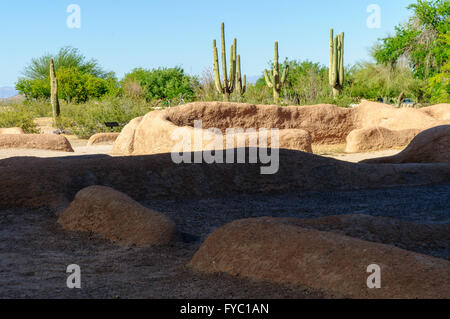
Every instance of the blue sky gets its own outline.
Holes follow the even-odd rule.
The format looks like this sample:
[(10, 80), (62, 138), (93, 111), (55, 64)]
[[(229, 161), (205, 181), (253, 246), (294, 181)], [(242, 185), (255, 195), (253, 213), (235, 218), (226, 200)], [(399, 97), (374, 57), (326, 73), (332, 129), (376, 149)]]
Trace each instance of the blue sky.
[[(260, 75), (269, 60), (273, 59), (273, 42), (279, 41), (280, 60), (286, 57), (291, 59), (308, 60), (328, 64), (329, 27), (333, 27), (338, 32), (345, 31), (345, 64), (369, 59), (369, 49), (377, 39), (393, 32), (394, 25), (407, 20), (410, 13), (405, 7), (414, 0), (257, 0), (229, 0), (225, 1), (207, 0), (38, 0), (0, 0), (0, 27), (2, 31), (0, 53), (0, 86), (12, 86), (31, 59), (47, 53), (57, 52), (60, 47), (69, 45), (77, 48), (89, 58), (96, 58), (106, 70), (115, 72), (120, 77), (136, 67), (152, 68), (161, 66), (172, 67), (178, 65), (183, 67), (187, 73), (200, 75), (204, 69), (212, 67), (212, 39), (220, 39), (220, 23), (225, 21), (228, 55), (230, 42), (236, 36), (238, 40), (238, 52), (241, 56), (243, 72), (250, 76)], [(70, 4), (78, 4), (81, 9), (81, 29), (69, 29), (65, 23), (69, 14), (65, 11)], [(381, 28), (371, 29), (367, 27), (366, 21), (370, 14), (365, 11), (370, 4), (378, 4), (381, 9)]]

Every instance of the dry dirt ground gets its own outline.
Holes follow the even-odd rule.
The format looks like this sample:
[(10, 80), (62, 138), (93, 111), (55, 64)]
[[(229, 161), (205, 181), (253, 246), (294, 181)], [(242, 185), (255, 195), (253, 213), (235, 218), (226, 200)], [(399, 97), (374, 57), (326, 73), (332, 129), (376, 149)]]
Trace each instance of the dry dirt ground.
[[(34, 210), (20, 209), (5, 210), (0, 212), (0, 298), (296, 298), (338, 298), (342, 296), (332, 296), (300, 286), (284, 286), (221, 275), (204, 275), (193, 272), (185, 266), (196, 252), (207, 235), (219, 227), (237, 219), (262, 216), (311, 218), (330, 215), (356, 213), (377, 216), (386, 216), (418, 223), (450, 223), (448, 211), (448, 200), (450, 193), (450, 183), (445, 185), (359, 191), (306, 192), (277, 195), (243, 195), (230, 198), (216, 198), (179, 201), (171, 200), (154, 200), (142, 203), (149, 208), (161, 211), (173, 219), (183, 237), (177, 242), (166, 247), (130, 248), (120, 247), (98, 237), (82, 233), (65, 232), (57, 224), (55, 214), (45, 209)], [(82, 268), (82, 289), (66, 289), (66, 266), (76, 263)], [(427, 252), (441, 258), (450, 259), (449, 251)]]
[[(450, 195), (450, 183), (441, 185), (372, 190), (288, 193), (280, 195), (243, 195), (225, 198), (192, 199), (180, 201), (170, 200), (152, 200), (141, 204), (164, 213), (174, 220), (183, 237), (177, 242), (165, 247), (127, 248), (120, 247), (93, 235), (63, 231), (56, 222), (57, 216), (46, 208), (32, 210), (19, 208), (0, 211), (0, 298), (310, 298), (342, 298), (306, 287), (279, 285), (223, 275), (205, 275), (193, 272), (185, 266), (190, 260), (208, 234), (223, 225), (237, 219), (262, 216), (310, 218), (340, 214), (366, 214), (376, 216), (385, 216), (420, 223), (450, 223), (448, 211), (448, 199)], [(35, 150), (0, 150), (0, 159), (18, 156), (52, 157), (57, 156), (88, 156), (92, 154), (106, 154), (112, 149), (110, 145), (86, 147), (86, 141), (70, 138), (75, 152), (71, 153)], [(314, 153), (354, 162), (368, 158), (395, 154), (400, 150), (393, 150), (363, 154), (343, 154), (338, 147), (316, 148)], [(78, 264), (81, 268), (82, 289), (67, 289), (66, 284), (66, 267), (70, 264)], [(450, 258), (448, 250), (428, 253), (446, 259)]]

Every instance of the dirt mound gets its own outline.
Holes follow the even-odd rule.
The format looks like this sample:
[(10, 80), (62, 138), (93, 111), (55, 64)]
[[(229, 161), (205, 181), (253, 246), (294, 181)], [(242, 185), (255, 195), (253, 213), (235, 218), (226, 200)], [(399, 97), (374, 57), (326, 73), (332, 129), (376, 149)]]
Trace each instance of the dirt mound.
[[(264, 110), (254, 105), (235, 103), (209, 102), (196, 102), (165, 110), (150, 112), (142, 118), (138, 118), (129, 123), (122, 132), (113, 147), (112, 154), (125, 155), (136, 155), (166, 153), (172, 152), (174, 148), (182, 139), (186, 138), (188, 149), (193, 152), (204, 150), (230, 148), (249, 145), (249, 136), (261, 136), (258, 130), (262, 128), (279, 128), (279, 147), (289, 149), (311, 152), (311, 137), (307, 131), (301, 130), (292, 124), (296, 121), (291, 120), (290, 124), (275, 118), (280, 108), (273, 106), (264, 106)], [(194, 120), (202, 120), (201, 128), (195, 127)], [(268, 136), (268, 145), (271, 146), (271, 135), (269, 131)], [(226, 130), (230, 128), (243, 129), (232, 132)], [(238, 145), (237, 136), (244, 137)], [(200, 143), (195, 142), (196, 136), (200, 137)], [(258, 138), (252, 146), (258, 146)], [(257, 133), (250, 131), (246, 129), (255, 129)], [(284, 113), (283, 118), (290, 115)], [(231, 145), (228, 141), (235, 141)]]
[[(318, 191), (333, 190), (349, 190), (436, 184), (450, 181), (450, 164), (373, 165), (344, 162), (303, 152), (280, 149), (279, 155), (279, 170), (273, 175), (261, 175), (261, 168), (269, 165), (265, 163), (244, 163), (226, 164), (224, 155), (224, 164), (206, 164), (174, 163), (170, 154), (158, 154), (154, 155), (114, 157), (105, 156), (42, 158), (12, 158), (0, 160), (0, 207), (35, 207), (48, 206), (65, 198), (70, 201), (81, 188), (94, 185), (106, 185), (132, 196), (137, 200), (155, 198), (179, 198), (221, 196), (246, 193), (250, 194), (308, 190)], [(246, 160), (251, 150), (246, 150)]]
[[(347, 137), (353, 130), (366, 128), (381, 127), (394, 131), (417, 130), (422, 130), (435, 126), (450, 123), (446, 109), (446, 105), (433, 106), (423, 111), (411, 108), (395, 108), (391, 106), (379, 103), (365, 101), (355, 108), (343, 108), (331, 105), (292, 106), (282, 107), (271, 105), (257, 105), (241, 103), (219, 102), (195, 102), (164, 110), (150, 112), (142, 118), (137, 118), (125, 127), (115, 144), (112, 153), (120, 155), (128, 155), (151, 154), (171, 152), (172, 148), (177, 142), (172, 139), (175, 129), (183, 128), (185, 134), (194, 134), (195, 120), (202, 120), (202, 135), (208, 129), (215, 128), (223, 134), (227, 134), (227, 129), (240, 128), (244, 130), (265, 128), (269, 129), (276, 128), (280, 130), (280, 135), (286, 135), (282, 132), (287, 129), (303, 130), (309, 133), (313, 144), (340, 144), (345, 143)], [(280, 142), (280, 148), (308, 151), (305, 140), (298, 143), (296, 139)], [(208, 143), (204, 144), (190, 150), (195, 151), (203, 149)], [(389, 139), (381, 144), (381, 148), (392, 143)], [(373, 149), (380, 143), (374, 142)]]
[(347, 138), (347, 142), (345, 151), (348, 153), (357, 153), (402, 147), (407, 146), (415, 136), (421, 132), (421, 129), (392, 130), (382, 127), (372, 127), (370, 128), (364, 128), (351, 131)]
[[(333, 233), (304, 228), (271, 218), (237, 220), (213, 232), (206, 240), (188, 265), (196, 270), (209, 273), (224, 272), (233, 275), (280, 283), (305, 285), (331, 293), (354, 298), (450, 298), (450, 287), (446, 284), (450, 279), (450, 262), (442, 259), (419, 254), (388, 245), (365, 241)], [(366, 272), (368, 265), (377, 264), (381, 269), (381, 289), (369, 289), (366, 284), (370, 273)]]
[(364, 160), (363, 163), (375, 164), (382, 163), (390, 163), (394, 164), (407, 163), (450, 163), (450, 125), (443, 125), (426, 130), (417, 135), (403, 151), (394, 156)]
[[(439, 116), (433, 117), (421, 109), (410, 108), (406, 107), (402, 108), (398, 108), (388, 105), (380, 103), (367, 101), (363, 101), (359, 106), (353, 109), (355, 125), (358, 128), (383, 127), (391, 130), (424, 129), (439, 125), (446, 124), (444, 118), (440, 118)], [(438, 109), (433, 106), (431, 110)]]
[(0, 128), (0, 134), (25, 134), (25, 133), (22, 128), (18, 127), (12, 127), (10, 128)]
[(167, 217), (158, 212), (150, 210), (142, 206), (126, 195), (111, 188), (102, 186), (93, 186), (82, 189), (78, 192), (74, 200), (66, 210), (62, 212), (57, 221), (65, 230), (90, 232), (101, 235), (109, 240), (125, 246), (132, 246), (163, 245), (167, 244), (173, 240), (175, 236), (175, 227), (173, 222)]
[(450, 258), (448, 248), (450, 245), (450, 224), (434, 224), (430, 225), (418, 224), (390, 218), (356, 214), (357, 215), (340, 215), (309, 219), (290, 218), (280, 219), (294, 225), (324, 231), (329, 231), (344, 235), (369, 241), (392, 245), (405, 249), (425, 254), (430, 254), (448, 259)]
[(58, 151), (73, 152), (70, 142), (65, 137), (60, 135), (46, 134), (0, 134), (0, 148), (22, 148), (41, 149)]
[(90, 146), (98, 144), (113, 144), (118, 137), (120, 133), (99, 133), (92, 135), (89, 139), (87, 145)]
[(450, 119), (450, 104), (437, 104), (439, 105), (435, 105), (418, 109), (421, 111), (436, 119), (437, 120), (445, 121), (449, 121)]
[(123, 129), (115, 141), (111, 153), (114, 154), (121, 154), (128, 155), (134, 153), (134, 145), (135, 133), (138, 126), (141, 121), (142, 121), (143, 117), (137, 117), (129, 122)]

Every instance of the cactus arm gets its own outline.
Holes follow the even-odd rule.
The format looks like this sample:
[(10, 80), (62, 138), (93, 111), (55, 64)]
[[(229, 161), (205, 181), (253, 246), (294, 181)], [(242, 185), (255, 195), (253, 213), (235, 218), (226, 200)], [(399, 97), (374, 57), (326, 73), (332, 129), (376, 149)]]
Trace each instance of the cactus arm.
[(221, 26), (221, 44), (222, 62), (223, 82), (223, 88), (225, 92), (228, 92), (228, 81), (227, 72), (226, 59), (225, 44), (225, 40), (224, 23), (222, 23)]
[(235, 87), (236, 75), (236, 53), (237, 41), (235, 38), (231, 47), (230, 55), (229, 72), (229, 78), (228, 85), (229, 93), (233, 92)]
[(220, 77), (219, 64), (217, 47), (216, 46), (216, 40), (213, 40), (213, 50), (214, 70), (214, 76), (215, 84), (216, 88), (219, 93), (223, 93), (223, 90)]
[(338, 76), (338, 49), (337, 44), (338, 46), (338, 41), (337, 36), (334, 40), (333, 45), (333, 57), (332, 72), (331, 83), (330, 83), (332, 87), (335, 87), (337, 82)]
[(339, 61), (339, 83), (340, 87), (343, 87), (344, 85), (344, 62), (344, 33), (342, 32), (340, 36), (340, 40)]
[(333, 85), (333, 65), (334, 59), (333, 61), (334, 51), (334, 40), (333, 42), (334, 36), (334, 30), (332, 29), (330, 29), (330, 46), (329, 51), (330, 49), (329, 60), (329, 84), (332, 85)]
[(264, 70), (264, 75), (266, 83), (269, 88), (272, 88), (273, 86), (271, 78), (270, 78), (268, 73), (267, 70)]
[(246, 91), (246, 75), (244, 75), (243, 78), (242, 91), (241, 89), (243, 95)]

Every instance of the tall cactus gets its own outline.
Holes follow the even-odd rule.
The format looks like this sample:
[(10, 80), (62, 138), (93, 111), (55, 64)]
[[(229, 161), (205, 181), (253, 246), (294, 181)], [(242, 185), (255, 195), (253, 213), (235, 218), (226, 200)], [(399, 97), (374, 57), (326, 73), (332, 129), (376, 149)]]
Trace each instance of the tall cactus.
[(334, 97), (338, 96), (342, 90), (344, 85), (344, 32), (334, 37), (334, 33), (333, 29), (330, 29), (330, 56), (329, 63), (330, 61), (329, 72), (329, 82), (332, 88), (333, 94)]
[(241, 70), (240, 55), (237, 56), (236, 69), (236, 75), (235, 80), (236, 78), (235, 89), (236, 93), (237, 93), (240, 95), (244, 94), (246, 90), (246, 75), (244, 74), (242, 78), (241, 75)]
[(56, 76), (54, 63), (53, 59), (50, 59), (50, 74), (51, 94), (51, 103), (53, 112), (53, 116), (54, 124), (58, 123), (57, 122), (57, 119), (60, 115), (60, 107), (58, 97), (58, 82)]
[(216, 40), (213, 40), (213, 48), (214, 70), (214, 74), (215, 84), (216, 88), (219, 93), (223, 94), (224, 99), (228, 101), (230, 98), (230, 94), (234, 92), (236, 81), (236, 68), (237, 58), (236, 54), (237, 50), (237, 42), (236, 38), (235, 38), (231, 47), (229, 69), (229, 79), (227, 74), (225, 38), (224, 23), (222, 23), (221, 28), (221, 43), (222, 65), (222, 74), (223, 78), (222, 81), (220, 77), (219, 64), (218, 53), (216, 45)]
[(280, 78), (280, 75), (278, 59), (279, 58), (278, 53), (278, 42), (275, 42), (274, 49), (274, 58), (273, 69), (270, 73), (266, 70), (264, 70), (264, 74), (266, 83), (269, 88), (273, 88), (273, 93), (274, 103), (278, 103), (282, 86), (283, 86), (286, 80), (288, 72), (288, 65), (284, 70)]

